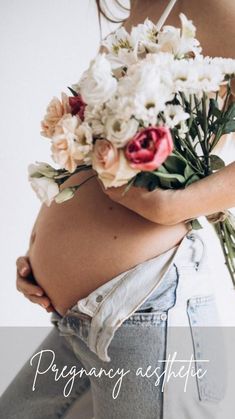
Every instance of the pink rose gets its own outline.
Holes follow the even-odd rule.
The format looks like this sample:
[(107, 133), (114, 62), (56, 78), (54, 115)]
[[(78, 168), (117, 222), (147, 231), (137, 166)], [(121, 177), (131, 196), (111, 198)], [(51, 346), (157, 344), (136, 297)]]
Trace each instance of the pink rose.
[(170, 131), (167, 127), (162, 127), (150, 127), (142, 130), (135, 135), (127, 144), (125, 151), (125, 155), (127, 159), (130, 163), (130, 166), (136, 169), (147, 171), (155, 170), (161, 166), (173, 150), (173, 142), (172, 137)]
[(86, 105), (81, 96), (82, 95), (76, 95), (78, 96), (73, 96), (69, 97), (69, 104), (71, 108), (71, 112), (73, 116), (76, 115), (78, 115), (83, 122), (84, 118), (84, 113)]
[(92, 161), (93, 163), (93, 167), (98, 173), (103, 172), (108, 172), (112, 174), (116, 172), (118, 164), (119, 157), (118, 155), (118, 151), (114, 145), (109, 141), (105, 139), (100, 139), (95, 142)]

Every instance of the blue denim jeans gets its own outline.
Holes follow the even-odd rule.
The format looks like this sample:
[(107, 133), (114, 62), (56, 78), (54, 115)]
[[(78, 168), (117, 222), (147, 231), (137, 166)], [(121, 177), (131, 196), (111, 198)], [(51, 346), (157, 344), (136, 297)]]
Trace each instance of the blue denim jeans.
[[(184, 238), (184, 249), (180, 256), (175, 258), (168, 272), (142, 304), (116, 327), (116, 313), (113, 306), (106, 300), (109, 310), (103, 310), (103, 318), (106, 330), (99, 333), (109, 350), (109, 362), (90, 346), (90, 338), (93, 318), (87, 314), (80, 311), (76, 305), (62, 317), (55, 313), (52, 319), (55, 327), (46, 340), (36, 351), (31, 363), (26, 363), (16, 378), (3, 395), (0, 404), (0, 416), (7, 419), (47, 419), (64, 417), (71, 406), (90, 386), (93, 400), (93, 414), (95, 419), (175, 419), (209, 419), (222, 418), (221, 414), (226, 385), (226, 375), (225, 368), (219, 368), (225, 361), (222, 338), (218, 325), (216, 306), (210, 282), (210, 277), (205, 247), (200, 237), (193, 233)], [(191, 366), (194, 373), (186, 378), (179, 376), (179, 365), (182, 361)], [(36, 389), (32, 393), (32, 385), (40, 353), (41, 355), (40, 368), (47, 374), (38, 376)], [(55, 368), (71, 372), (55, 381)], [(137, 277), (145, 276), (147, 263), (143, 263)], [(104, 338), (111, 327), (111, 341)], [(114, 310), (115, 322), (107, 322)], [(172, 371), (170, 376), (167, 369), (170, 365)], [(134, 294), (132, 289), (132, 294), (128, 295), (129, 301)]]

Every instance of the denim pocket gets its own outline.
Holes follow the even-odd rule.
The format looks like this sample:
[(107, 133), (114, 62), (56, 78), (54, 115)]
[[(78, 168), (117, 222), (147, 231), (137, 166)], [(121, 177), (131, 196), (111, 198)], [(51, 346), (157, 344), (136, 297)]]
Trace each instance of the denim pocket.
[[(219, 402), (224, 398), (225, 394), (227, 377), (226, 368), (226, 357), (223, 333), (223, 329), (219, 324), (219, 319), (215, 299), (213, 295), (192, 297), (188, 301), (187, 310), (190, 326), (193, 343), (195, 364), (195, 370), (198, 375), (196, 375), (199, 398), (202, 401)], [(199, 372), (201, 371), (205, 374)]]

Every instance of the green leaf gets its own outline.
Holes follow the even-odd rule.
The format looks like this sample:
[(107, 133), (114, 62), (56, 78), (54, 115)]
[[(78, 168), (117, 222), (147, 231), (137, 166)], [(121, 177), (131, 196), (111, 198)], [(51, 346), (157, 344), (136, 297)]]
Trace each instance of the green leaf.
[(234, 119), (235, 117), (235, 102), (233, 102), (229, 107), (225, 114), (226, 118), (232, 120), (230, 119)]
[(181, 174), (172, 173), (168, 173), (154, 172), (155, 176), (158, 176), (160, 178), (167, 179), (176, 180), (181, 183), (184, 183), (185, 181), (185, 180), (184, 176), (180, 175)]
[(235, 120), (231, 120), (226, 123), (225, 124), (222, 131), (222, 135), (232, 133), (230, 132), (235, 132)]
[(193, 141), (197, 136), (198, 134), (197, 128), (197, 125), (194, 119), (191, 124), (190, 131), (189, 129), (189, 134)]
[(191, 223), (192, 229), (197, 230), (202, 229), (202, 227), (199, 221), (197, 220), (199, 219), (195, 219), (191, 221)]
[(224, 167), (225, 167), (225, 163), (224, 162), (219, 156), (215, 155), (210, 155), (210, 157), (209, 155), (211, 168), (214, 172), (214, 170), (218, 170)]
[(123, 197), (128, 191), (131, 187), (133, 184), (134, 186), (135, 178), (134, 176), (133, 178), (129, 180), (125, 189), (123, 193), (122, 194)]
[(185, 186), (185, 187), (188, 186), (193, 183), (201, 179), (201, 177), (199, 175), (195, 174), (192, 176), (186, 181)]
[(151, 172), (143, 172), (139, 173), (135, 176), (133, 184), (136, 187), (145, 187), (148, 191), (152, 191), (153, 190), (160, 185), (159, 179)]
[(187, 179), (193, 176), (195, 173), (194, 169), (188, 164), (187, 164), (184, 171), (184, 175), (185, 179)]
[(183, 175), (184, 173), (185, 168), (186, 164), (185, 160), (177, 155), (170, 155), (164, 163), (163, 166), (168, 172), (173, 173), (179, 173)]
[(208, 116), (209, 118), (211, 115), (217, 117), (215, 118), (219, 118), (221, 117), (221, 113), (222, 113), (220, 109), (219, 110), (218, 102), (214, 99), (210, 99), (209, 109)]
[(41, 178), (45, 176), (41, 173), (39, 172), (35, 172), (29, 176), (31, 177), (29, 178)]
[(67, 88), (68, 88), (73, 95), (74, 96), (76, 96), (74, 97), (78, 96), (78, 94), (75, 90), (68, 86)]

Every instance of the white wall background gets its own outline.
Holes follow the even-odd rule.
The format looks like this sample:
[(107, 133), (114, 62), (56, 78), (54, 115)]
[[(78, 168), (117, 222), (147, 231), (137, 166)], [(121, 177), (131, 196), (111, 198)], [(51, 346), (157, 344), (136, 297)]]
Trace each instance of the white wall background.
[[(66, 91), (66, 86), (77, 82), (82, 72), (88, 65), (90, 60), (97, 52), (100, 39), (95, 0), (0, 0), (0, 134), (0, 177), (1, 181), (0, 204), (0, 326), (15, 325), (49, 325), (49, 315), (40, 307), (28, 302), (15, 288), (15, 259), (26, 252), (31, 229), (40, 206), (39, 202), (27, 181), (27, 165), (35, 160), (48, 162), (50, 153), (48, 141), (40, 136), (40, 123), (48, 103), (54, 95), (58, 96), (62, 90)], [(112, 30), (106, 26), (105, 30)]]
[[(27, 167), (30, 162), (49, 160), (49, 142), (40, 136), (40, 121), (52, 96), (57, 95), (70, 84), (76, 82), (98, 49), (99, 39), (99, 30), (96, 9), (93, 0), (0, 0), (0, 99), (1, 103), (0, 118), (0, 175), (1, 183), (0, 198), (1, 202), (0, 213), (0, 326), (37, 326), (50, 325), (49, 316), (42, 308), (27, 301), (15, 288), (15, 259), (27, 250), (29, 235), (40, 205), (27, 181)], [(214, 256), (215, 272), (215, 280), (218, 296), (224, 300), (220, 307), (227, 323), (235, 322), (234, 309), (228, 311), (228, 307), (235, 308), (235, 296), (230, 279), (223, 265), (223, 258), (210, 228), (204, 231)], [(235, 160), (235, 147), (227, 152), (231, 159)], [(111, 25), (104, 30), (112, 30)]]

